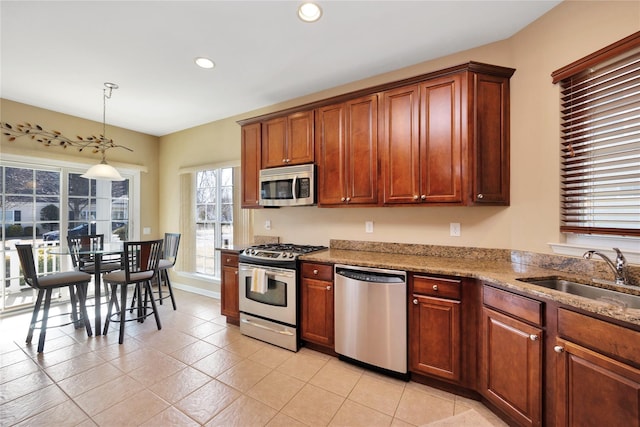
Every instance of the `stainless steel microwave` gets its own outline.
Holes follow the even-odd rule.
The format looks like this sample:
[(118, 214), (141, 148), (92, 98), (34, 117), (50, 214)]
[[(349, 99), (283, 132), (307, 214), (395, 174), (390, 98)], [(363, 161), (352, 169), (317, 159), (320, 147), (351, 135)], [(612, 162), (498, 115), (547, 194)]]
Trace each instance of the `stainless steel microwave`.
[(259, 204), (262, 206), (298, 206), (311, 205), (315, 204), (315, 165), (311, 164), (288, 166), (276, 168), (264, 169), (260, 171), (260, 197)]

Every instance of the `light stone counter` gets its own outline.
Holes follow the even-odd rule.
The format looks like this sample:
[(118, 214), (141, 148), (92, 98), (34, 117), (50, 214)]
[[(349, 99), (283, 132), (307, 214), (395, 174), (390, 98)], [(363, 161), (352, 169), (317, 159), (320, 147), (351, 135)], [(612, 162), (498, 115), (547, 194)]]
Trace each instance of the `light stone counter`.
[[(640, 309), (625, 309), (614, 304), (585, 298), (519, 281), (518, 278), (544, 277), (556, 276), (588, 284), (592, 278), (611, 279), (612, 274), (602, 262), (560, 256), (536, 254), (527, 252), (496, 249), (467, 248), (404, 244), (331, 240), (330, 249), (305, 255), (299, 258), (303, 261), (393, 269), (430, 274), (472, 278), (537, 297), (551, 300), (601, 315), (640, 326)], [(640, 268), (631, 266), (631, 284), (639, 284)], [(640, 294), (640, 285), (637, 290), (627, 290), (628, 293)], [(606, 286), (614, 290), (614, 286)]]

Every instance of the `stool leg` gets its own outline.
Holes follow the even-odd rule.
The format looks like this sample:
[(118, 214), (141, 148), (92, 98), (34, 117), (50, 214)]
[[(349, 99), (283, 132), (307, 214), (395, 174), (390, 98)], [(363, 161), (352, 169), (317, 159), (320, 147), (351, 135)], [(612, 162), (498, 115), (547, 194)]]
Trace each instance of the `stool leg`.
[(49, 311), (52, 293), (52, 288), (47, 288), (45, 294), (45, 300), (44, 307), (43, 316), (37, 351), (40, 353), (43, 351), (44, 347), (48, 318)]
[(88, 282), (84, 284), (79, 284), (75, 287), (77, 287), (77, 293), (79, 296), (79, 302), (81, 313), (88, 336), (90, 337), (93, 335), (91, 326), (86, 308), (86, 293)]
[[(162, 304), (163, 306), (162, 287), (162, 279), (160, 274), (155, 275), (158, 286), (158, 300), (161, 306)], [(152, 296), (153, 298), (153, 293)]]
[(156, 322), (158, 331), (159, 330), (163, 329), (162, 328), (159, 316), (157, 309), (157, 306), (153, 297), (151, 293), (152, 291), (150, 283), (150, 281), (146, 281), (145, 284), (147, 290), (151, 295), (150, 301), (151, 301), (152, 308)]
[(29, 344), (31, 343), (36, 323), (37, 325), (37, 320), (45, 292), (43, 289), (39, 289), (38, 292), (36, 302), (32, 316), (31, 322), (29, 328), (28, 334), (26, 339), (26, 343)]
[(167, 269), (166, 269), (161, 272), (164, 276), (169, 292), (172, 303), (173, 309), (176, 310), (176, 304), (172, 288)]
[(126, 282), (121, 285), (120, 315), (119, 344), (123, 344), (124, 334), (126, 310), (127, 286)]
[(106, 335), (108, 333), (108, 329), (112, 313), (113, 303), (113, 302), (116, 298), (116, 296), (117, 286), (113, 284), (111, 286), (111, 295), (109, 299), (109, 303), (107, 313), (103, 330), (103, 335)]
[(79, 320), (77, 311), (78, 299), (74, 290), (74, 286), (70, 285), (68, 289), (69, 289), (70, 298), (71, 304), (71, 316), (74, 324), (74, 328), (77, 329), (81, 327)]

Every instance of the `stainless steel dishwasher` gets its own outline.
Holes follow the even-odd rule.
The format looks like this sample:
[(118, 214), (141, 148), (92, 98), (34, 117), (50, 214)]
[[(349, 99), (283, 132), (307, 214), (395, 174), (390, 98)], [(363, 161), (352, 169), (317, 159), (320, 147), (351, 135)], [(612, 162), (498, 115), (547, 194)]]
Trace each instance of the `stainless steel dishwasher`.
[(400, 271), (341, 265), (335, 265), (334, 301), (335, 309), (335, 351), (344, 359), (360, 362), (376, 367), (393, 374), (407, 375), (407, 297), (406, 272)]

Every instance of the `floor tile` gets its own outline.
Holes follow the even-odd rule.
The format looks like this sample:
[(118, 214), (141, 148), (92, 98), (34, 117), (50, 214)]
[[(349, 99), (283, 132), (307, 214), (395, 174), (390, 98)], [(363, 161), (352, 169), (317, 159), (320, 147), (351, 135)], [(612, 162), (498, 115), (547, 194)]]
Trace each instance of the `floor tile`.
[(346, 400), (328, 425), (330, 426), (371, 427), (371, 426), (382, 427), (390, 426), (392, 421), (392, 417), (379, 412), (372, 409), (349, 400)]
[(125, 375), (124, 375), (81, 394), (74, 399), (77, 404), (87, 413), (91, 416), (95, 415), (128, 398), (133, 398), (144, 389), (144, 386), (135, 380)]
[(297, 353), (286, 360), (275, 369), (286, 374), (297, 378), (303, 381), (308, 381), (326, 364), (328, 360), (322, 357), (318, 357), (305, 353)]
[(136, 425), (142, 424), (157, 415), (170, 406), (167, 402), (163, 400), (148, 390), (143, 390), (133, 396), (123, 400), (115, 405), (94, 416), (93, 419), (99, 426), (113, 426)]
[(2, 414), (2, 421), (3, 425), (12, 425), (48, 410), (68, 400), (68, 396), (57, 386), (53, 384), (39, 390), (12, 400), (4, 404), (0, 405), (0, 414)]
[(331, 420), (344, 401), (344, 398), (315, 386), (307, 384), (302, 389), (282, 410), (283, 413), (297, 420), (309, 425), (328, 425)]
[(20, 427), (35, 426), (76, 426), (86, 421), (90, 421), (89, 417), (71, 400), (68, 400), (52, 408), (37, 414), (16, 425)]
[(147, 427), (172, 426), (189, 427), (197, 427), (201, 425), (197, 422), (186, 415), (175, 407), (171, 406), (141, 425)]
[(150, 390), (172, 404), (180, 400), (212, 380), (211, 377), (194, 368), (187, 366), (187, 367), (165, 378), (151, 386)]
[(384, 380), (377, 377), (367, 375), (363, 375), (349, 395), (349, 399), (353, 401), (391, 416), (395, 414), (397, 408), (405, 388), (404, 384), (400, 382), (393, 382)]
[(325, 364), (311, 379), (309, 383), (344, 397), (348, 396), (362, 375), (361, 369), (354, 369), (344, 363), (337, 360), (332, 360)]
[(247, 395), (268, 405), (278, 410), (282, 409), (302, 388), (305, 384), (303, 381), (276, 371), (272, 371), (253, 387), (247, 391)]
[(216, 380), (212, 380), (186, 397), (175, 404), (176, 407), (184, 413), (203, 425), (242, 395), (240, 392)]
[(454, 400), (443, 399), (413, 388), (406, 387), (404, 391), (396, 412), (395, 417), (415, 425), (420, 425), (450, 417), (454, 415)]
[(198, 340), (198, 341), (177, 350), (171, 353), (172, 356), (186, 364), (190, 364), (194, 363), (203, 358), (213, 353), (220, 348), (204, 341)]
[(277, 412), (275, 409), (271, 408), (264, 404), (246, 396), (241, 396), (222, 411), (206, 424), (207, 427), (221, 427), (232, 426), (239, 427), (262, 426), (266, 425), (269, 420), (274, 417)]
[(229, 352), (223, 349), (221, 349), (191, 365), (212, 377), (216, 377), (225, 371), (243, 360), (241, 356)]
[(0, 384), (0, 405), (15, 399), (46, 387), (53, 384), (53, 381), (43, 372), (41, 370), (34, 372), (7, 382)]

